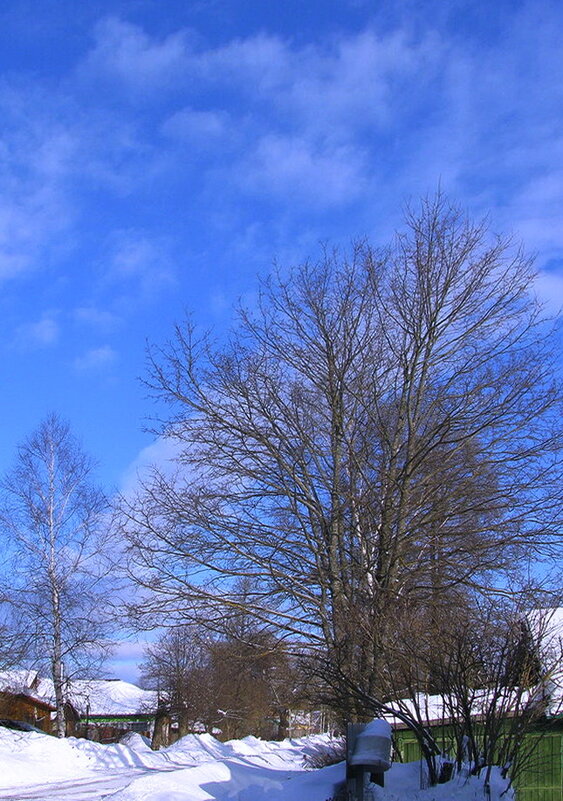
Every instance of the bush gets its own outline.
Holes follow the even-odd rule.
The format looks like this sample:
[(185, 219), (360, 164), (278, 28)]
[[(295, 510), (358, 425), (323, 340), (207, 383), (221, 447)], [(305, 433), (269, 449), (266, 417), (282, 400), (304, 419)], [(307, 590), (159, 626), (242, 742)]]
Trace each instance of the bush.
[(318, 769), (344, 761), (346, 758), (346, 744), (345, 739), (335, 739), (326, 743), (326, 745), (313, 753), (305, 755), (304, 760), (305, 767), (311, 769)]

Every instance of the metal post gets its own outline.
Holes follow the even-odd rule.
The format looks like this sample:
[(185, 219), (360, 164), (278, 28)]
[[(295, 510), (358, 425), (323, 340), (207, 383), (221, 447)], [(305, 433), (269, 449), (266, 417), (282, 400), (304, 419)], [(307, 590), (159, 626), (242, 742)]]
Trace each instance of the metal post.
[(356, 783), (356, 801), (364, 801), (365, 779), (365, 770), (362, 768), (357, 768)]
[(348, 723), (346, 735), (346, 749), (347, 765), (346, 769), (347, 789), (348, 798), (352, 801), (364, 801), (365, 775), (364, 769), (360, 766), (354, 766), (350, 764), (350, 760), (353, 753), (358, 734), (365, 728), (365, 724), (359, 723)]

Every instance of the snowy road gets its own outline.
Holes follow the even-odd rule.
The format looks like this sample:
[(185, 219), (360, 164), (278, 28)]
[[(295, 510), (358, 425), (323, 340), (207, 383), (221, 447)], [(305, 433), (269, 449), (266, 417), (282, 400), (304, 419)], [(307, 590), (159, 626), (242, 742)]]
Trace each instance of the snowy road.
[(89, 778), (81, 780), (76, 779), (50, 784), (31, 785), (19, 790), (13, 787), (8, 789), (0, 789), (0, 800), (5, 801), (26, 801), (31, 798), (37, 801), (64, 801), (100, 801), (115, 792), (126, 787), (134, 779), (148, 772), (144, 770), (138, 769), (126, 772), (122, 772), (114, 777), (108, 777), (107, 774), (94, 779)]
[(166, 768), (159, 770), (138, 768), (120, 772), (114, 776), (104, 774), (99, 777), (83, 779), (74, 779), (60, 782), (29, 785), (20, 789), (14, 787), (4, 789), (0, 787), (0, 801), (60, 801), (99, 801), (116, 792), (126, 787), (136, 778), (160, 772), (172, 772), (182, 768)]

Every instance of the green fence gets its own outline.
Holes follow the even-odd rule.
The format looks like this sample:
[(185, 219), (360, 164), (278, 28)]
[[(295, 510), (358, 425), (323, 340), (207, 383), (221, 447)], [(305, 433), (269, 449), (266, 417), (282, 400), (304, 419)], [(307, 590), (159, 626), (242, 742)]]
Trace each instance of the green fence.
[[(563, 731), (525, 734), (527, 742), (525, 746), (525, 751), (530, 751), (531, 755), (524, 768), (515, 782), (516, 795), (517, 801), (563, 801)], [(395, 743), (403, 761), (408, 762), (417, 760), (422, 757), (418, 743), (410, 731), (406, 730), (394, 731)], [(439, 743), (441, 732), (435, 732)]]
[(530, 734), (525, 737), (530, 740), (530, 744), (535, 744), (529, 764), (522, 772), (515, 783), (517, 791), (517, 801), (563, 801), (562, 761), (562, 734), (558, 732), (539, 735)]

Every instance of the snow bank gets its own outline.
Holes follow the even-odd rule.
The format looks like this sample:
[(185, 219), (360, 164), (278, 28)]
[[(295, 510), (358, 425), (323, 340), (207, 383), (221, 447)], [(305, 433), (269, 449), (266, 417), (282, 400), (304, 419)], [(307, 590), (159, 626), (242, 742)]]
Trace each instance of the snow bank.
[[(96, 782), (105, 788), (99, 794), (110, 801), (257, 801), (322, 801), (334, 797), (345, 776), (344, 762), (318, 770), (306, 770), (303, 759), (330, 746), (333, 741), (329, 736), (317, 736), (279, 742), (265, 742), (252, 737), (221, 743), (209, 735), (189, 735), (168, 748), (153, 753), (140, 735), (128, 735), (125, 742), (109, 745), (71, 738), (63, 740), (33, 732), (17, 732), (0, 728), (0, 796), (12, 799), (20, 797), (13, 788), (33, 787), (30, 797), (55, 800), (61, 798), (92, 799)], [(386, 774), (386, 788), (371, 787), (373, 801), (474, 801), (483, 797), (483, 781), (473, 777), (457, 777), (453, 782), (426, 790), (420, 790), (420, 763), (394, 765)], [(499, 798), (506, 785), (495, 770), (492, 777), (491, 801), (508, 801), (509, 795)], [(68, 782), (76, 794), (69, 795), (68, 783), (60, 796), (58, 782)]]
[(120, 744), (125, 745), (132, 749), (144, 751), (151, 750), (151, 742), (149, 738), (138, 733), (129, 731), (120, 738)]
[[(385, 775), (385, 788), (370, 786), (374, 801), (483, 801), (486, 797), (484, 790), (484, 777), (470, 776), (466, 773), (462, 773), (447, 783), (422, 790), (420, 788), (420, 762), (413, 762), (404, 764), (395, 763)], [(491, 791), (491, 801), (513, 801), (515, 795), (511, 789), (507, 791), (508, 781), (502, 778), (498, 768), (493, 768), (490, 781)]]
[[(216, 761), (164, 775), (143, 777), (132, 782), (128, 788), (109, 797), (113, 801), (203, 801), (235, 799), (242, 801), (259, 801), (281, 797), (280, 793), (292, 772), (260, 769), (234, 760)], [(300, 796), (300, 801), (309, 796)]]
[[(304, 753), (317, 753), (331, 741), (326, 735), (279, 742), (265, 742), (249, 736), (243, 740), (220, 743), (208, 735), (200, 736), (190, 735), (164, 751), (192, 755), (215, 754), (215, 760), (168, 774), (134, 779), (128, 787), (109, 797), (108, 801), (228, 801), (323, 801), (334, 797), (345, 780), (345, 764), (341, 763), (318, 770), (304, 770), (303, 765)], [(420, 790), (421, 762), (395, 765), (385, 774), (385, 788), (370, 785), (371, 799), (377, 801), (483, 801), (483, 779), (462, 774), (449, 783), (424, 790)], [(509, 791), (500, 799), (508, 784), (495, 768), (491, 777), (491, 801), (510, 801), (513, 797)]]
[(82, 777), (91, 773), (95, 766), (86, 755), (75, 749), (71, 742), (35, 732), (18, 732), (0, 727), (0, 784), (1, 788)]
[[(159, 776), (143, 777), (135, 780), (125, 789), (108, 797), (108, 801), (230, 801), (325, 801), (334, 797), (345, 780), (345, 767), (343, 763), (312, 771), (255, 770), (250, 765), (228, 760)], [(461, 775), (448, 783), (423, 790), (420, 789), (420, 762), (394, 765), (385, 775), (385, 789), (371, 784), (365, 797), (378, 801), (466, 801), (481, 801), (484, 797), (483, 779)], [(491, 778), (491, 801), (511, 801), (513, 795), (510, 791), (501, 797), (507, 786), (507, 781), (502, 779), (498, 770), (494, 768)]]
[(87, 757), (90, 765), (96, 770), (113, 771), (127, 769), (165, 770), (175, 767), (193, 766), (202, 762), (207, 762), (217, 758), (196, 742), (191, 745), (185, 744), (184, 747), (154, 751), (147, 745), (139, 735), (130, 735), (127, 742), (107, 745), (84, 739), (69, 738), (68, 741), (77, 752)]

